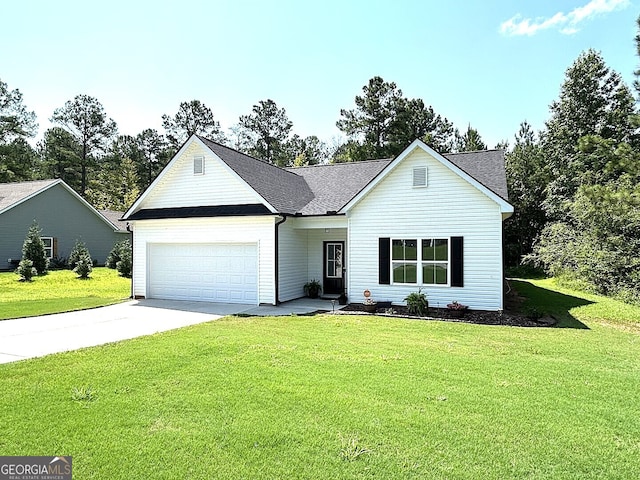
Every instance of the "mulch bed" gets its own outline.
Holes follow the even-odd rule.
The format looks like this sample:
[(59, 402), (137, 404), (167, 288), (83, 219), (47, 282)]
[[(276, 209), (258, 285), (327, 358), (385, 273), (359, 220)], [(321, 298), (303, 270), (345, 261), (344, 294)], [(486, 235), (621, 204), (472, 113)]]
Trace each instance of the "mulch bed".
[[(410, 315), (406, 306), (394, 306), (377, 308), (375, 313), (376, 315), (418, 319), (425, 320), (437, 320), (488, 325), (500, 325), (526, 327), (546, 327), (555, 325), (556, 320), (550, 317), (546, 317), (538, 319), (533, 319), (517, 313), (508, 311), (497, 312), (477, 310), (467, 310), (462, 318), (457, 318), (454, 312), (447, 309), (437, 308), (429, 308), (428, 316), (424, 317), (417, 317)], [(357, 304), (353, 303), (346, 306), (338, 312), (346, 314), (352, 313), (365, 314), (372, 314), (374, 313), (365, 312), (363, 304)]]

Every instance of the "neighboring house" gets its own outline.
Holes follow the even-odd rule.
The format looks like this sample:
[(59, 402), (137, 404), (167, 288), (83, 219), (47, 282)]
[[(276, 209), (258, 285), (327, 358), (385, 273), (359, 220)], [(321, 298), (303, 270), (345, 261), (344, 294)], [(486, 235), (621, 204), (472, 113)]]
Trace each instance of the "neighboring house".
[(508, 202), (503, 151), (489, 151), (441, 155), (417, 139), (394, 159), (282, 169), (198, 136), (192, 136), (124, 216), (133, 229), (133, 290), (135, 297), (144, 297), (258, 304), (274, 304), (303, 296), (303, 284), (314, 278), (322, 283), (325, 296), (346, 291), (351, 302), (360, 303), (367, 288), (375, 300), (401, 303), (408, 294), (422, 288), (432, 306), (444, 306), (455, 299), (476, 309), (498, 310), (503, 307), (502, 223), (514, 210)]
[(29, 229), (35, 219), (41, 229), (41, 234), (48, 257), (67, 258), (77, 240), (84, 241), (93, 258), (103, 265), (115, 242), (130, 238), (130, 234), (126, 230), (126, 223), (116, 221), (121, 216), (121, 212), (107, 212), (101, 214), (60, 179), (0, 184), (0, 270), (14, 269), (21, 258), (22, 245)]

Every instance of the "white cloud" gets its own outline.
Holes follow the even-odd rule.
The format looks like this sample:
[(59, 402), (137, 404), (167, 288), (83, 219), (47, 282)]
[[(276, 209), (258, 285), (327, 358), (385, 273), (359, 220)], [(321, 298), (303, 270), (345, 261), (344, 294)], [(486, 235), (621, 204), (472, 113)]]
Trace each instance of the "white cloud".
[(505, 35), (512, 36), (517, 36), (524, 35), (531, 36), (537, 33), (541, 30), (552, 28), (558, 28), (561, 34), (570, 35), (577, 33), (580, 29), (579, 24), (584, 21), (592, 18), (597, 15), (611, 12), (612, 11), (625, 8), (629, 5), (629, 0), (592, 0), (584, 6), (577, 7), (567, 14), (560, 12), (557, 13), (550, 18), (523, 18), (519, 13), (500, 25), (500, 32)]

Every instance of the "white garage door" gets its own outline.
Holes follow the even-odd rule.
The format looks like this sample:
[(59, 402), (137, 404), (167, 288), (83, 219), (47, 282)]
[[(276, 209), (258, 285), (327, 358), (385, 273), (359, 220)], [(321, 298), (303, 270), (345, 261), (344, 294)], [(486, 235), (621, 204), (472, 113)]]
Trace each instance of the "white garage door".
[(151, 298), (216, 302), (258, 304), (257, 244), (149, 244), (148, 278), (149, 296)]

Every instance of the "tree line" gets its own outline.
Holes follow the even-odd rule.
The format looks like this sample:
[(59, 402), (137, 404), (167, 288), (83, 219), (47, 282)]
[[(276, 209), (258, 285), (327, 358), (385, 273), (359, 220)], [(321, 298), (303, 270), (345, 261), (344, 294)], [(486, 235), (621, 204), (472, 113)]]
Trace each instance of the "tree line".
[(174, 115), (162, 115), (163, 133), (151, 128), (145, 129), (136, 135), (119, 135), (116, 122), (108, 116), (98, 99), (84, 94), (78, 95), (54, 111), (50, 119), (53, 126), (45, 131), (34, 149), (27, 140), (36, 136), (38, 128), (36, 115), (26, 107), (21, 92), (0, 81), (0, 183), (49, 178), (61, 178), (97, 208), (125, 210), (151, 182), (189, 136), (198, 134), (279, 166), (298, 166), (393, 157), (416, 138), (420, 138), (442, 151), (486, 149), (476, 129), (469, 127), (463, 135), (445, 118), (437, 114), (420, 99), (406, 99), (395, 83), (374, 76), (363, 88), (363, 95), (355, 97), (355, 108), (341, 111), (337, 126), (347, 136), (345, 141), (331, 146), (314, 135), (303, 138), (293, 132), (293, 125), (285, 110), (270, 99), (259, 101), (248, 114), (240, 116), (237, 123), (225, 133), (209, 107), (198, 100), (183, 101)]
[[(620, 74), (609, 68), (601, 54), (591, 49), (582, 53), (566, 71), (558, 98), (550, 105), (550, 116), (542, 130), (536, 133), (528, 123), (522, 122), (513, 147), (506, 155), (507, 177), (511, 203), (515, 206), (515, 214), (505, 225), (505, 250), (507, 265), (524, 264), (544, 269), (548, 273), (583, 288), (638, 303), (640, 297), (640, 118), (636, 98), (640, 98), (640, 70), (635, 71), (633, 89), (624, 83)], [(637, 53), (640, 57), (640, 33), (635, 38)], [(640, 17), (636, 23), (640, 31)]]

